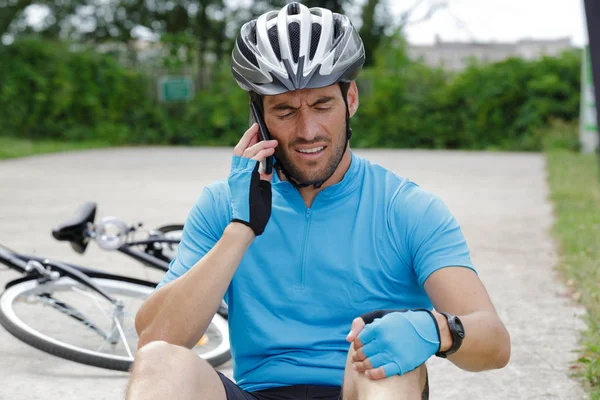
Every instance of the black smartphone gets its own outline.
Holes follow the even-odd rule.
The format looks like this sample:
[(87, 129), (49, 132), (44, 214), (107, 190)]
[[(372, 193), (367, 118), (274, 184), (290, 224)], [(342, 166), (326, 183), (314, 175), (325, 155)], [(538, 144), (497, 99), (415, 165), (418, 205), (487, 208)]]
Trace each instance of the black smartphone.
[[(261, 141), (266, 140), (272, 140), (269, 132), (264, 121), (262, 114), (258, 108), (258, 106), (252, 101), (250, 101), (251, 111), (250, 125), (252, 125), (255, 121), (258, 125), (259, 129), (259, 138)], [(268, 156), (263, 162), (263, 169), (266, 174), (271, 174), (273, 167), (273, 156)]]

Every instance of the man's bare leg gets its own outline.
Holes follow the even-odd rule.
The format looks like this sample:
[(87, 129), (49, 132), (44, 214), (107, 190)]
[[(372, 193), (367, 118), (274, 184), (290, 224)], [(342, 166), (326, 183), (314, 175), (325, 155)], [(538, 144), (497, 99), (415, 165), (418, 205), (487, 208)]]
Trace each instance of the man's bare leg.
[(140, 349), (136, 354), (126, 393), (126, 400), (162, 400), (167, 399), (176, 400), (226, 400), (225, 390), (221, 381), (215, 370), (210, 365), (189, 349), (164, 342), (151, 342)]
[(380, 380), (372, 380), (363, 373), (360, 373), (352, 369), (352, 356), (355, 351), (351, 345), (346, 364), (343, 385), (343, 400), (421, 400), (423, 391), (426, 381), (426, 369), (425, 365), (401, 376), (398, 375)]

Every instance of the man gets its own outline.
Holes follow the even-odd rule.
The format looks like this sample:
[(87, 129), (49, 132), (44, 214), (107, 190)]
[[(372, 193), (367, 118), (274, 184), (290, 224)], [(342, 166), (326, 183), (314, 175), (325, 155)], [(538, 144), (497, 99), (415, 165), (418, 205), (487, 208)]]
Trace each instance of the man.
[[(354, 82), (365, 57), (361, 39), (346, 16), (293, 3), (243, 25), (233, 53), (233, 73), (241, 88), (248, 90), (273, 139), (261, 141), (256, 123), (245, 133), (235, 148), (229, 178), (206, 187), (187, 219), (176, 259), (156, 290), (139, 311), (136, 321), (140, 342), (128, 389), (128, 399), (339, 399), (419, 399), (429, 397), (425, 362), (434, 355), (445, 357), (459, 367), (473, 372), (506, 366), (510, 353), (510, 339), (471, 263), (469, 252), (459, 225), (441, 200), (417, 185), (355, 155), (349, 148), (349, 120), (358, 109), (358, 91)], [(200, 339), (223, 298), (229, 305), (230, 336), (235, 384), (189, 350)], [(274, 155), (276, 171), (270, 175), (259, 168), (259, 164)]]

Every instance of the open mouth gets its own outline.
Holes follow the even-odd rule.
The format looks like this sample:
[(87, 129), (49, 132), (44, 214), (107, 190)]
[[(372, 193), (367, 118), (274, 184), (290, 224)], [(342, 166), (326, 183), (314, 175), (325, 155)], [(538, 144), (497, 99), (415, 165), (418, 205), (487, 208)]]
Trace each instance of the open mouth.
[(317, 155), (323, 152), (323, 150), (327, 147), (325, 146), (320, 146), (318, 147), (309, 148), (303, 149), (297, 149), (296, 151), (301, 154), (306, 156), (310, 156)]

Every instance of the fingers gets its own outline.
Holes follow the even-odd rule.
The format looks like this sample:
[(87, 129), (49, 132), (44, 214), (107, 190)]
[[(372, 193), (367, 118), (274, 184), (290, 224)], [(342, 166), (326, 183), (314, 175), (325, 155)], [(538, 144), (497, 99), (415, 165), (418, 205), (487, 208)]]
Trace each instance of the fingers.
[[(365, 325), (364, 320), (363, 322), (362, 318), (358, 317), (353, 320), (351, 330), (346, 339), (348, 342), (352, 342), (356, 339), (358, 335), (363, 329)], [(355, 348), (356, 350), (356, 345)]]
[(373, 322), (364, 328), (360, 333), (355, 341), (355, 345), (354, 347), (356, 351), (360, 347), (362, 347), (357, 344), (360, 340), (360, 344), (364, 345), (374, 340), (377, 335), (378, 329), (377, 323)]
[(366, 361), (353, 363), (353, 369), (360, 373), (364, 373), (368, 377), (373, 380), (377, 380), (386, 378), (388, 376), (383, 365), (377, 368), (373, 368), (371, 363), (368, 358)]
[(240, 140), (233, 150), (233, 154), (240, 157), (244, 154), (244, 150), (246, 150), (250, 145), (250, 141), (258, 135), (258, 124), (255, 123), (243, 134)]
[(365, 345), (361, 339), (362, 338), (357, 337), (354, 341), (352, 345), (353, 345), (354, 349), (355, 350), (357, 351)]
[(383, 367), (379, 367), (375, 369), (369, 369), (365, 371), (365, 375), (372, 380), (378, 380), (385, 379), (386, 377), (386, 373), (384, 368)]
[(361, 373), (363, 373), (370, 369), (374, 368), (373, 367), (369, 359), (366, 359), (366, 360), (353, 363), (353, 368), (357, 371)]
[(364, 351), (368, 350), (368, 344), (365, 346), (359, 336), (365, 327), (365, 321), (359, 317), (353, 320), (351, 330), (346, 339), (347, 341), (352, 342), (355, 352), (352, 356), (353, 365), (353, 369), (361, 373), (365, 373), (370, 379), (381, 379), (385, 378), (385, 370), (382, 368), (373, 369), (370, 359), (366, 357)]
[[(365, 345), (364, 345), (357, 349), (356, 350), (352, 356), (352, 360), (355, 361), (363, 361), (367, 358), (378, 352), (377, 349), (377, 345), (375, 342), (371, 342)], [(359, 340), (361, 339), (356, 339)]]
[(256, 135), (251, 136), (250, 141), (246, 147), (247, 148), (248, 148), (258, 143), (259, 139), (259, 135), (258, 134), (254, 134)]
[[(258, 124), (253, 124), (244, 134), (234, 149), (234, 155), (260, 161), (273, 154), (274, 150), (273, 150), (278, 144), (276, 140), (260, 141), (258, 134)], [(268, 152), (258, 154), (264, 149), (273, 149)]]
[(276, 146), (277, 148), (278, 142), (275, 140), (270, 140), (266, 141), (259, 141), (255, 144), (245, 150), (242, 155), (245, 158), (261, 161), (265, 159), (268, 156), (273, 154)]
[(258, 129), (258, 124), (254, 123), (244, 134), (234, 149), (234, 155), (242, 156), (244, 152), (251, 144), (250, 144), (253, 139), (256, 141), (252, 144), (256, 143), (257, 139)]
[[(247, 149), (244, 153), (242, 157), (249, 158), (261, 162), (269, 156), (273, 155), (275, 150), (276, 143), (274, 144), (267, 142), (261, 142)], [(269, 147), (264, 148), (268, 145)]]
[(352, 361), (354, 362), (358, 362), (363, 361), (367, 358), (364, 353), (362, 348), (359, 348), (352, 356)]

